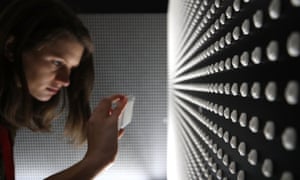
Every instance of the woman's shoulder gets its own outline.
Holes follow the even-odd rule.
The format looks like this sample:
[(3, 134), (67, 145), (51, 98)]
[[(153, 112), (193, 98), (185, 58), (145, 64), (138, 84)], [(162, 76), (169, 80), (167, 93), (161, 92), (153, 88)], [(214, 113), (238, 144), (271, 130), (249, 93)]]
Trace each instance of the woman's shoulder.
[(3, 124), (1, 122), (0, 127), (0, 179), (13, 179), (14, 175), (14, 171), (13, 152), (13, 138), (10, 129)]
[(6, 134), (11, 138), (12, 142), (14, 141), (16, 134), (16, 130), (17, 129), (13, 128), (6, 123), (3, 118), (2, 119), (0, 115), (0, 135), (1, 137), (5, 137), (6, 135)]
[(1, 121), (0, 122), (0, 135), (1, 137), (5, 137), (7, 132), (9, 134), (10, 134), (10, 130), (8, 126), (7, 128), (7, 125)]
[(1, 114), (0, 115), (0, 129), (1, 131), (5, 129), (9, 129), (9, 128), (6, 122)]

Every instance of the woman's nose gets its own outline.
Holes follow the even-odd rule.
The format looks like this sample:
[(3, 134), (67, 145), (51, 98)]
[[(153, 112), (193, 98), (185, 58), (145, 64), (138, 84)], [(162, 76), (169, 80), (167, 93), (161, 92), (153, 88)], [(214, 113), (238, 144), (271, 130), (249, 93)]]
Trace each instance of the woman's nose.
[(68, 87), (70, 84), (70, 73), (68, 69), (67, 68), (63, 68), (57, 73), (56, 77), (56, 81), (64, 87)]

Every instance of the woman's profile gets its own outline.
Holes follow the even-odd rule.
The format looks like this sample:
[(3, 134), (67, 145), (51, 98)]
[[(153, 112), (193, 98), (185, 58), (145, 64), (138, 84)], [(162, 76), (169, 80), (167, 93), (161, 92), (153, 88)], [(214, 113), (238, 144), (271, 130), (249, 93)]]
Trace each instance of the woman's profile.
[[(58, 109), (61, 113), (65, 108), (68, 113), (65, 125), (65, 134), (76, 144), (88, 143), (88, 149), (82, 160), (70, 167), (47, 178), (49, 179), (90, 179), (100, 172), (109, 164), (114, 161), (117, 151), (117, 142), (124, 130), (118, 130), (118, 118), (127, 102), (127, 98), (123, 95), (113, 95), (100, 101), (95, 109), (91, 111), (89, 100), (94, 81), (93, 56), (93, 44), (88, 31), (72, 10), (60, 1), (56, 0), (13, 0), (0, 14), (0, 136), (0, 179), (14, 179), (13, 144), (15, 133), (20, 127), (25, 127), (35, 131), (49, 131), (52, 121), (59, 116)], [(119, 98), (117, 107), (111, 110), (111, 103)]]

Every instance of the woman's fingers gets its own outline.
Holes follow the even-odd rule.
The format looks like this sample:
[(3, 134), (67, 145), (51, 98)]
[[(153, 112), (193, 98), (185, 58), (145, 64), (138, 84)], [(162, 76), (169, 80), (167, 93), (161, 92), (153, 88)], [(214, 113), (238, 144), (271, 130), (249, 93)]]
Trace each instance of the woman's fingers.
[(115, 94), (117, 95), (113, 95), (109, 97), (108, 97), (112, 102), (116, 100), (120, 100), (126, 98), (126, 96), (119, 94)]
[(121, 139), (123, 136), (125, 132), (125, 130), (124, 129), (120, 129), (118, 133), (118, 139)]
[[(117, 115), (119, 115), (126, 104), (127, 100), (127, 99), (124, 95), (116, 94), (118, 95), (109, 96), (111, 97), (104, 98), (100, 101), (98, 105), (95, 109), (94, 111), (98, 116), (98, 118), (103, 119), (109, 116), (117, 113)], [(116, 109), (110, 109), (112, 108), (112, 104), (113, 102), (117, 102), (117, 106)], [(113, 111), (117, 110), (116, 111), (116, 112)]]
[[(128, 100), (126, 96), (122, 95), (115, 95), (108, 97), (101, 100), (97, 107), (95, 109), (90, 120), (91, 121), (97, 121), (100, 123), (105, 123), (100, 121), (105, 121), (109, 119), (111, 124), (112, 123), (115, 124), (119, 119), (119, 117), (126, 105)], [(116, 103), (114, 107), (112, 107), (112, 105), (114, 102)], [(107, 121), (105, 124), (108, 123)]]
[(108, 117), (110, 109), (111, 109), (112, 102), (111, 101), (109, 98), (104, 98), (104, 100), (103, 98), (95, 109), (94, 112), (95, 113), (99, 116), (99, 118), (103, 119), (107, 117)]
[(118, 119), (120, 115), (124, 109), (126, 105), (128, 100), (127, 97), (124, 96), (118, 100), (116, 104), (116, 106), (112, 111), (111, 116)]

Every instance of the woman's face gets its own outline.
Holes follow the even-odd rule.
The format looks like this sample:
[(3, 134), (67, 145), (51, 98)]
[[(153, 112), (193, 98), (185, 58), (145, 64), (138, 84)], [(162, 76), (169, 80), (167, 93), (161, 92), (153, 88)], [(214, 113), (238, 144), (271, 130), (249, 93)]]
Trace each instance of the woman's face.
[(73, 38), (69, 37), (65, 37), (61, 38), (58, 38), (50, 42), (45, 43), (42, 47), (28, 51), (27, 51), (22, 54), (24, 70), (30, 94), (36, 99), (40, 101), (47, 101), (51, 99), (51, 97), (58, 93), (63, 87), (67, 87), (70, 83), (69, 77), (70, 77), (71, 70), (79, 65), (84, 49), (82, 45), (77, 41)]

